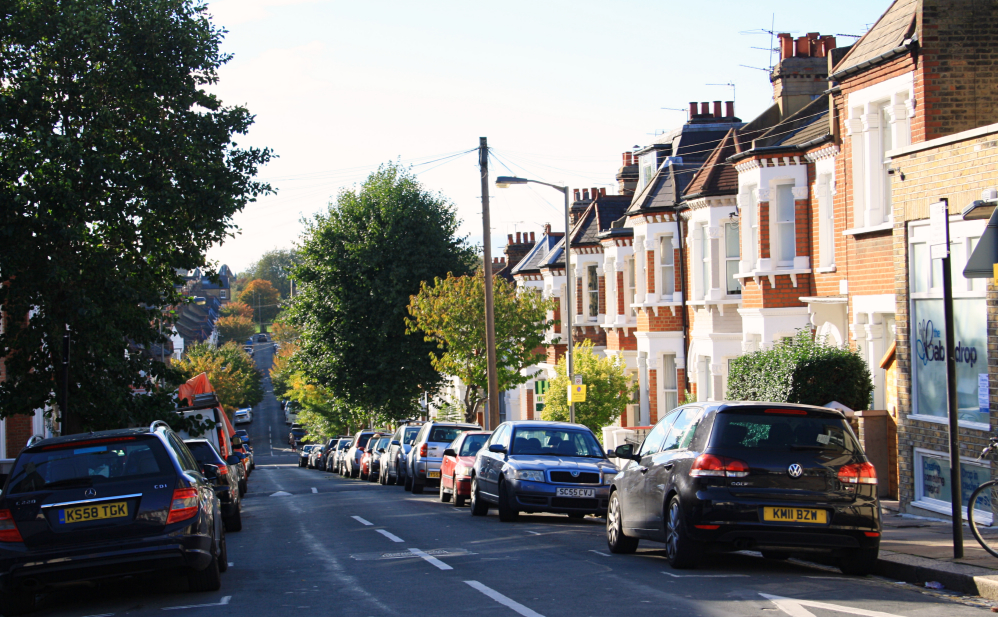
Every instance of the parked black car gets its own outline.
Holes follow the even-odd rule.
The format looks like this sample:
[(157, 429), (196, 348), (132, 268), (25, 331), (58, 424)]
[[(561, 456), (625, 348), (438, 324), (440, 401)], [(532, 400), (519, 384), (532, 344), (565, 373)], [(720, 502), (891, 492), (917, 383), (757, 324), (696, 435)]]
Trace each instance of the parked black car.
[(239, 488), (238, 474), (236, 469), (241, 463), (237, 455), (230, 455), (230, 461), (226, 461), (209, 441), (202, 439), (192, 439), (183, 441), (200, 465), (203, 475), (214, 485), (216, 494), (218, 496), (224, 525), (227, 532), (237, 532), (241, 530), (241, 494)]
[(34, 441), (19, 454), (0, 498), (0, 612), (7, 616), (32, 611), (37, 592), (57, 583), (91, 580), (165, 570), (186, 569), (191, 590), (208, 592), (220, 588), (219, 573), (227, 568), (227, 556), (220, 504), (212, 484), (202, 473), (199, 463), (179, 438), (164, 422), (158, 421), (147, 428), (123, 429), (66, 436)]
[(608, 544), (612, 553), (634, 552), (640, 538), (665, 542), (667, 558), (675, 568), (694, 567), (697, 556), (706, 550), (758, 550), (767, 558), (784, 559), (796, 553), (827, 552), (837, 559), (841, 570), (848, 574), (869, 574), (877, 563), (881, 526), (876, 474), (841, 412), (819, 407), (773, 403), (739, 403), (721, 402), (678, 407), (659, 422), (636, 451), (632, 443), (617, 448), (615, 453), (621, 460), (622, 471), (613, 479), (607, 523)]
[(608, 459), (591, 429), (581, 425), (559, 422), (531, 421), (514, 421), (500, 424), (476, 456), (471, 476), (471, 514), (478, 516), (486, 515), (491, 505), (497, 506), (501, 522), (516, 521), (520, 512), (548, 512), (563, 513), (575, 518), (582, 518), (587, 514), (602, 514), (607, 508), (610, 481), (618, 470)]
[(382, 460), (383, 478), (382, 484), (402, 484), (406, 482), (408, 463), (408, 455), (424, 421), (413, 420), (402, 423), (397, 429), (393, 436)]

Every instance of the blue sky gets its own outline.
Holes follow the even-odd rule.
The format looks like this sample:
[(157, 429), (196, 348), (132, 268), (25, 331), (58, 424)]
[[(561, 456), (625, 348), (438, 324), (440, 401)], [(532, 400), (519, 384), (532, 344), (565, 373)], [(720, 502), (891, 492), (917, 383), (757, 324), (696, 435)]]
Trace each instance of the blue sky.
[[(768, 29), (775, 13), (776, 31), (861, 35), (891, 2), (843, 0), (833, 3), (703, 1), (507, 1), (502, 3), (290, 0), (216, 0), (208, 3), (215, 22), (228, 30), (222, 49), (235, 57), (221, 71), (216, 93), (228, 104), (245, 104), (256, 116), (256, 124), (240, 144), (272, 147), (279, 157), (260, 172), (280, 192), (250, 205), (233, 219), (242, 233), (209, 253), (209, 258), (241, 271), (267, 249), (292, 247), (301, 232), (300, 218), (324, 209), (339, 191), (363, 180), (378, 164), (392, 160), (418, 164), (477, 147), (481, 135), (515, 173), (575, 187), (606, 186), (612, 193), (622, 152), (654, 140), (655, 134), (685, 122), (685, 109), (690, 101), (730, 100), (732, 89), (708, 83), (735, 83), (736, 115), (747, 121), (770, 105), (772, 89), (766, 72), (741, 66), (766, 67), (769, 57), (769, 35), (744, 32)], [(504, 246), (507, 233), (539, 231), (547, 221), (560, 230), (561, 195), (547, 188), (492, 189), (492, 253)], [(474, 153), (452, 160), (415, 166), (427, 188), (441, 192), (455, 203), (470, 241), (482, 243), (479, 175)], [(839, 36), (840, 47), (856, 39)], [(492, 168), (491, 178), (509, 171)]]

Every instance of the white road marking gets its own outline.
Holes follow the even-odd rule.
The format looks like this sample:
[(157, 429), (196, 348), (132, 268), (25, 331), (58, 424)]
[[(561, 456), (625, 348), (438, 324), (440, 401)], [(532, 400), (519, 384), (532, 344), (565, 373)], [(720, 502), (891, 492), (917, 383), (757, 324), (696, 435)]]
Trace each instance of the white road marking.
[(210, 603), (184, 606), (164, 607), (160, 610), (178, 610), (185, 609), (202, 608), (227, 605), (231, 599), (232, 596), (224, 596), (219, 603)]
[(278, 491), (270, 495), (271, 497), (278, 496), (291, 496), (291, 493), (284, 491)]
[(316, 487), (311, 487), (311, 492), (314, 494), (318, 493), (318, 491)]
[(272, 426), (268, 426), (268, 441), (270, 448), (270, 456), (274, 456), (273, 452), (272, 431)]
[(612, 555), (603, 552), (591, 549), (590, 552), (605, 556), (610, 556)]
[(536, 535), (542, 535), (541, 533), (534, 531), (528, 530), (524, 530), (528, 533), (530, 533)]
[(353, 516), (350, 518), (352, 518), (357, 521), (366, 526), (369, 526), (374, 525), (373, 524), (365, 519), (358, 516)]
[(111, 617), (116, 614), (112, 613), (107, 613), (105, 614), (101, 614), (86, 616), (84, 617)]
[(480, 583), (481, 582), (473, 581), (463, 581), (468, 585), (499, 603), (508, 607), (524, 617), (544, 617), (544, 616)]
[(234, 566), (234, 562), (228, 562), (228, 566), (231, 567), (233, 567)]
[(453, 568), (447, 564), (421, 550), (416, 548), (410, 548), (409, 551), (425, 560), (441, 570), (452, 570)]
[(738, 574), (728, 574), (706, 575), (679, 575), (668, 572), (664, 570), (662, 573), (675, 578), (723, 578), (744, 577), (748, 577), (748, 575)]
[(901, 617), (899, 615), (882, 612), (806, 600), (801, 600), (760, 593), (760, 595), (774, 603), (778, 608), (791, 617), (815, 617), (813, 613), (805, 609), (804, 606), (835, 612), (866, 617)]
[(375, 531), (393, 541), (394, 542), (402, 543), (404, 540), (387, 531), (383, 529), (376, 529)]

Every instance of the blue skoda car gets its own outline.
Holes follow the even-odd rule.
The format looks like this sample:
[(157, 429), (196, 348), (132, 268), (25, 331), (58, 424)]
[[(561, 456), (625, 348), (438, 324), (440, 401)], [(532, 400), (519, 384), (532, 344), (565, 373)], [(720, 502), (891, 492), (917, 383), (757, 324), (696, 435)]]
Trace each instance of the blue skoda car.
[(588, 514), (603, 514), (607, 510), (609, 486), (618, 469), (609, 461), (594, 434), (585, 426), (560, 422), (514, 421), (501, 424), (477, 455), (472, 473), (471, 496), (471, 512), (477, 516), (486, 515), (490, 507), (497, 507), (501, 522), (516, 521), (520, 512), (550, 512), (567, 514), (574, 518), (581, 518)]

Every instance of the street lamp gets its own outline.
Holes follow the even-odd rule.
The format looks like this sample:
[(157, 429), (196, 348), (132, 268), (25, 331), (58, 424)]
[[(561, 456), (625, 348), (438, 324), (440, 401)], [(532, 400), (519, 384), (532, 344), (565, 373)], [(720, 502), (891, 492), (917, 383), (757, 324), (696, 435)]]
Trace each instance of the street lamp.
[[(549, 183), (541, 181), (509, 176), (500, 176), (496, 178), (496, 188), (507, 188), (511, 185), (524, 185), (530, 183), (539, 184), (553, 188), (563, 193), (565, 206), (564, 211), (566, 232), (564, 248), (566, 276), (567, 349), (566, 353), (567, 367), (567, 375), (570, 387), (573, 382), (573, 336), (572, 332), (574, 307), (572, 302), (573, 298), (574, 278), (571, 267), (570, 250), (570, 212), (569, 187)], [(575, 423), (575, 414), (574, 403), (569, 395), (570, 415), (570, 422)]]

